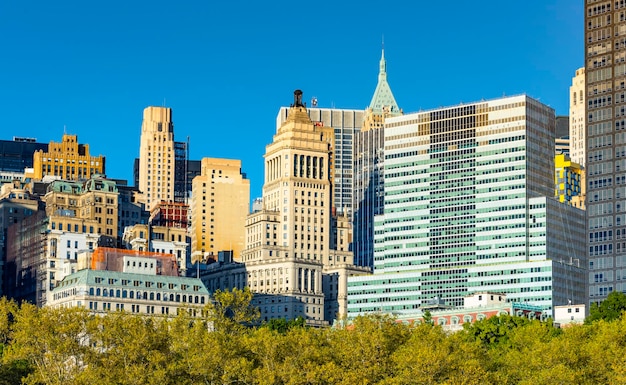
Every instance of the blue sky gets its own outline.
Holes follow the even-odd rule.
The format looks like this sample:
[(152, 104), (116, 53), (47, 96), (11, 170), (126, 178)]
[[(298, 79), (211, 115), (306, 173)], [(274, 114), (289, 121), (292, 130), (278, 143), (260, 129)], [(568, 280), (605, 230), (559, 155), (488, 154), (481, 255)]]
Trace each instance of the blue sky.
[(39, 142), (60, 141), (64, 130), (78, 136), (79, 142), (89, 144), (93, 154), (106, 156), (107, 176), (132, 181), (133, 159), (138, 156), (142, 111), (148, 105), (172, 107), (177, 141), (191, 140), (191, 158), (216, 157), (240, 159), (251, 182), (251, 197), (261, 196), (264, 148), (272, 140), (278, 108), (291, 104), (293, 89), (303, 89), (305, 101), (316, 95), (320, 107), (362, 109), (368, 105), (376, 85), (382, 38), (384, 34), (389, 83), (400, 107), (409, 112), (521, 93), (526, 93), (553, 107), (559, 115), (568, 115), (568, 91), (574, 71), (583, 65), (583, 0), (470, 1), (454, 0), (443, 2), (401, 1), (163, 1), (27, 1), (7, 0), (0, 3), (0, 139), (10, 140), (13, 136), (35, 137)]

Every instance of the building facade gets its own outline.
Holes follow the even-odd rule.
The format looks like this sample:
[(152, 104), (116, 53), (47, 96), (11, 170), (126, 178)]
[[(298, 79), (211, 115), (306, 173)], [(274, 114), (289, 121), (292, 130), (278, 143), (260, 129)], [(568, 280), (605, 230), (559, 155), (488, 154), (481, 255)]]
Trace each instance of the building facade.
[(27, 173), (27, 176), (40, 181), (45, 176), (53, 176), (60, 179), (80, 181), (88, 179), (97, 174), (105, 174), (105, 159), (102, 155), (93, 156), (89, 153), (89, 144), (79, 144), (76, 135), (63, 134), (61, 144), (51, 141), (47, 151), (41, 150), (34, 152), (33, 157), (33, 165), (32, 174)]
[(189, 256), (188, 252), (189, 248), (189, 239), (186, 228), (176, 227), (171, 227), (148, 224), (138, 224), (126, 228), (123, 239), (123, 243), (127, 249), (150, 252), (171, 254), (175, 256), (178, 267), (177, 275), (185, 276), (189, 262)]
[(385, 191), (384, 214), (375, 218), (375, 235), (374, 272), (373, 276), (353, 277), (348, 279), (349, 316), (381, 311), (400, 314), (413, 312), (436, 296), (451, 306), (463, 306), (464, 297), (475, 292), (490, 291), (506, 294), (510, 301), (539, 306), (548, 314), (554, 306), (567, 303), (568, 299), (578, 301), (585, 297), (586, 254), (584, 248), (584, 211), (554, 200), (554, 137), (555, 117), (552, 109), (526, 96), (517, 96), (389, 118), (385, 124)]
[[(312, 122), (317, 125), (321, 125), (332, 128), (334, 132), (334, 150), (331, 168), (333, 184), (332, 204), (338, 213), (351, 215), (353, 202), (353, 150), (354, 140), (361, 127), (363, 120), (363, 110), (357, 110), (313, 107), (307, 109), (308, 114)], [(286, 121), (289, 111), (289, 107), (281, 107), (277, 120), (277, 130)]]
[(245, 226), (250, 204), (250, 181), (241, 170), (241, 160), (210, 158), (203, 158), (201, 175), (193, 178), (191, 213), (193, 219), (191, 229), (192, 261), (205, 261), (209, 259), (216, 261), (219, 251), (232, 251), (235, 261), (241, 261), (241, 253), (245, 246)]
[(47, 306), (54, 307), (82, 307), (88, 309), (95, 314), (117, 311), (123, 311), (133, 314), (158, 315), (167, 317), (177, 315), (181, 311), (191, 312), (192, 315), (200, 315), (201, 309), (209, 303), (210, 298), (207, 290), (199, 279), (158, 274), (153, 259), (148, 257), (126, 256), (123, 261), (123, 271), (114, 271), (83, 269), (67, 276), (51, 292)]
[(150, 106), (144, 109), (140, 143), (139, 172), (139, 179), (138, 188), (143, 193), (142, 202), (149, 211), (154, 204), (163, 201), (174, 201), (175, 169), (174, 127), (171, 108)]
[(12, 181), (14, 182), (5, 184), (0, 187), (0, 278), (4, 268), (7, 254), (8, 238), (8, 230), (9, 226), (19, 223), (24, 219), (43, 209), (42, 203), (37, 196), (33, 194), (29, 188), (19, 181)]
[[(349, 223), (349, 217), (337, 215), (332, 206), (332, 166), (334, 138), (334, 131), (332, 127), (314, 124), (309, 117), (307, 110), (302, 100), (302, 92), (298, 90), (294, 94), (294, 102), (288, 113), (287, 119), (274, 135), (273, 142), (266, 146), (265, 161), (265, 179), (263, 189), (263, 209), (249, 215), (246, 224), (246, 247), (241, 257), (248, 274), (248, 285), (255, 296), (255, 301), (263, 302), (262, 319), (304, 317), (310, 325), (322, 325), (330, 323), (325, 307), (328, 295), (328, 304), (344, 297), (347, 293), (325, 293), (323, 289), (323, 276), (331, 269), (339, 269), (344, 283), (349, 274), (367, 271), (353, 266), (352, 254), (349, 250), (350, 236), (349, 227), (339, 228), (338, 223)], [(345, 309), (339, 309), (339, 314), (345, 313)], [(332, 288), (336, 290), (343, 286), (339, 285)]]
[(356, 133), (353, 148), (354, 187), (353, 194), (353, 247), (355, 265), (373, 267), (374, 253), (374, 217), (383, 213), (384, 205), (384, 175), (383, 171), (384, 159), (384, 124), (387, 117), (402, 115), (402, 110), (398, 107), (387, 80), (386, 62), (383, 51), (380, 62), (377, 86), (369, 106), (365, 112), (363, 125), (360, 131)]
[(585, 47), (585, 91), (583, 95), (585, 99), (586, 139), (587, 143), (585, 168), (587, 173), (587, 200), (589, 267), (589, 303), (602, 301), (613, 291), (626, 292), (626, 282), (623, 278), (626, 267), (626, 243), (623, 238), (626, 231), (626, 215), (622, 207), (626, 196), (626, 124), (626, 31), (626, 9), (620, 1), (586, 1), (584, 15)]
[(0, 171), (19, 173), (24, 173), (25, 169), (29, 168), (33, 168), (33, 156), (36, 151), (48, 152), (48, 143), (38, 143), (35, 138), (29, 138), (13, 137), (13, 141), (5, 140), (0, 140)]
[(582, 166), (574, 162), (565, 154), (560, 154), (555, 156), (555, 195), (560, 202), (564, 202), (584, 209), (584, 204), (585, 188), (584, 183), (585, 179), (584, 175), (585, 171), (583, 170)]
[(570, 88), (569, 128), (570, 150), (570, 156), (572, 161), (580, 165), (584, 168), (586, 163), (586, 153), (585, 126), (586, 122), (585, 107), (586, 94), (585, 85), (585, 67), (577, 69), (576, 73), (572, 80), (572, 84)]

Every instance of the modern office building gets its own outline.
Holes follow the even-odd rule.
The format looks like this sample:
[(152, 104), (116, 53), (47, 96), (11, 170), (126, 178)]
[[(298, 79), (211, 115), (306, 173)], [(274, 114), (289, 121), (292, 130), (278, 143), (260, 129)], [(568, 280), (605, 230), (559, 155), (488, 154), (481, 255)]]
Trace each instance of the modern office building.
[(624, 208), (626, 193), (626, 9), (621, 1), (589, 0), (584, 4), (585, 58), (585, 90), (583, 94), (586, 124), (586, 158), (584, 163), (587, 174), (587, 210), (589, 263), (589, 303), (602, 301), (613, 291), (626, 292), (626, 282), (623, 278), (623, 272), (626, 267), (626, 243), (623, 238), (626, 233), (626, 216)]
[(79, 144), (76, 135), (63, 134), (61, 144), (51, 141), (46, 152), (42, 149), (34, 152), (33, 157), (33, 167), (31, 171), (26, 173), (26, 177), (31, 177), (36, 180), (40, 180), (45, 176), (53, 176), (61, 179), (79, 181), (85, 180), (97, 174), (105, 174), (105, 158), (101, 155), (93, 156), (89, 153), (89, 144)]
[[(328, 108), (321, 108), (314, 107), (307, 108), (307, 112), (312, 122), (319, 126), (324, 126), (332, 128), (334, 132), (334, 155), (331, 161), (331, 168), (333, 184), (332, 205), (338, 213), (344, 213), (348, 215), (352, 214), (353, 194), (353, 147), (355, 135), (359, 132), (363, 119), (364, 110), (359, 110)], [(287, 119), (289, 111), (289, 107), (281, 107), (277, 119), (277, 131)]]
[(350, 317), (379, 311), (402, 314), (413, 313), (436, 296), (450, 306), (463, 306), (466, 295), (487, 291), (507, 294), (508, 301), (540, 306), (549, 316), (554, 306), (584, 300), (586, 285), (586, 258), (584, 234), (584, 211), (559, 202), (554, 197), (554, 110), (529, 97), (522, 95), (388, 118), (385, 123), (384, 214), (375, 217), (374, 275), (348, 278), (348, 312)]
[(564, 154), (569, 156), (570, 152), (570, 143), (569, 116), (557, 116), (556, 119), (555, 144), (555, 154)]
[(142, 201), (145, 205), (146, 209), (150, 210), (154, 204), (163, 201), (174, 201), (175, 173), (175, 159), (174, 128), (171, 108), (161, 107), (148, 107), (144, 109), (140, 145), (139, 170), (139, 183), (137, 187), (143, 194)]
[(0, 171), (20, 173), (24, 173), (25, 168), (33, 168), (33, 156), (36, 151), (48, 152), (48, 143), (38, 143), (35, 138), (29, 138), (13, 137), (13, 140), (0, 140)]
[[(333, 185), (332, 170), (333, 148), (335, 141), (333, 127), (317, 125), (310, 119), (302, 98), (302, 92), (298, 90), (294, 94), (294, 102), (284, 123), (274, 135), (273, 142), (266, 146), (265, 161), (265, 179), (263, 189), (263, 209), (249, 215), (246, 224), (246, 247), (241, 256), (248, 275), (248, 285), (255, 296), (255, 301), (263, 302), (262, 319), (304, 317), (310, 325), (326, 325), (340, 314), (345, 314), (345, 308), (340, 308), (346, 297), (345, 283), (349, 274), (362, 273), (369, 270), (352, 265), (352, 253), (348, 250), (351, 239), (348, 216), (335, 214), (332, 204)], [(333, 293), (326, 293), (323, 289), (324, 274), (338, 274), (339, 284), (334, 282), (332, 286)], [(331, 316), (326, 310), (330, 305), (340, 309)]]
[(384, 201), (384, 177), (383, 173), (384, 157), (384, 124), (387, 117), (402, 115), (402, 110), (398, 107), (387, 80), (386, 62), (383, 49), (379, 67), (378, 83), (369, 106), (365, 112), (363, 125), (360, 131), (356, 133), (353, 148), (353, 167), (354, 171), (353, 186), (353, 205), (354, 210), (352, 218), (353, 236), (352, 248), (354, 255), (355, 265), (373, 267), (374, 249), (374, 217), (383, 213)]
[(559, 154), (555, 156), (555, 197), (561, 202), (567, 203), (584, 209), (584, 202), (585, 188), (584, 184), (585, 178), (585, 172), (580, 165), (574, 162), (565, 154)]
[(241, 253), (245, 246), (245, 230), (246, 218), (249, 213), (250, 197), (250, 181), (241, 170), (241, 160), (210, 158), (202, 158), (201, 175), (194, 178), (192, 187), (191, 214), (192, 218), (191, 229), (192, 261), (206, 261), (210, 259), (216, 262), (219, 251), (231, 251), (235, 261), (240, 261)]
[(586, 161), (585, 151), (586, 147), (585, 132), (585, 125), (586, 121), (585, 108), (586, 93), (585, 88), (585, 67), (577, 69), (576, 73), (572, 80), (572, 84), (570, 88), (569, 128), (570, 150), (570, 157), (573, 162), (585, 167)]

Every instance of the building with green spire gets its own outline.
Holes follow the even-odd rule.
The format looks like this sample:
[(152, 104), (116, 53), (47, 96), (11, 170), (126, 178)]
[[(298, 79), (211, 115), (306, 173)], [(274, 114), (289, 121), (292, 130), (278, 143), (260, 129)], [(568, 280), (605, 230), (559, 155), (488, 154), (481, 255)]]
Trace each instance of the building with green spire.
[(402, 111), (397, 104), (387, 80), (386, 62), (383, 47), (379, 68), (378, 82), (370, 104), (364, 115), (363, 124), (360, 131), (356, 133), (353, 150), (353, 240), (352, 247), (355, 265), (373, 267), (374, 243), (374, 216), (383, 213), (384, 183), (383, 173), (384, 153), (384, 124), (387, 117), (402, 115)]

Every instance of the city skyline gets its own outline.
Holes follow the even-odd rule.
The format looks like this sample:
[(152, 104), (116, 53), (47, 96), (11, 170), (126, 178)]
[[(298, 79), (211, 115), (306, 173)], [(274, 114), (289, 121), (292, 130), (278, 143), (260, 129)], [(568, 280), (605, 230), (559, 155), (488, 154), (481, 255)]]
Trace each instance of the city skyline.
[(311, 3), (278, 1), (270, 4), (173, 4), (162, 2), (96, 5), (78, 2), (0, 5), (0, 36), (0, 46), (8, 59), (0, 63), (0, 109), (5, 119), (2, 140), (17, 136), (36, 137), (38, 142), (60, 141), (64, 132), (78, 136), (79, 142), (89, 144), (93, 155), (105, 155), (108, 177), (132, 180), (133, 161), (139, 154), (142, 111), (147, 105), (172, 107), (177, 142), (190, 137), (190, 159), (209, 157), (240, 159), (251, 184), (251, 198), (260, 196), (263, 179), (263, 154), (275, 131), (275, 117), (280, 108), (289, 105), (294, 88), (302, 89), (308, 105), (315, 95), (321, 108), (366, 109), (375, 89), (383, 34), (389, 81), (397, 101), (407, 113), (510, 95), (525, 93), (553, 107), (558, 115), (569, 114), (569, 86), (577, 68), (583, 67), (583, 2), (557, 1), (523, 4), (484, 1), (480, 6), (458, 1), (446, 10), (445, 20), (428, 16), (442, 13), (437, 4), (390, 4), (382, 17), (378, 8), (323, 2)]

